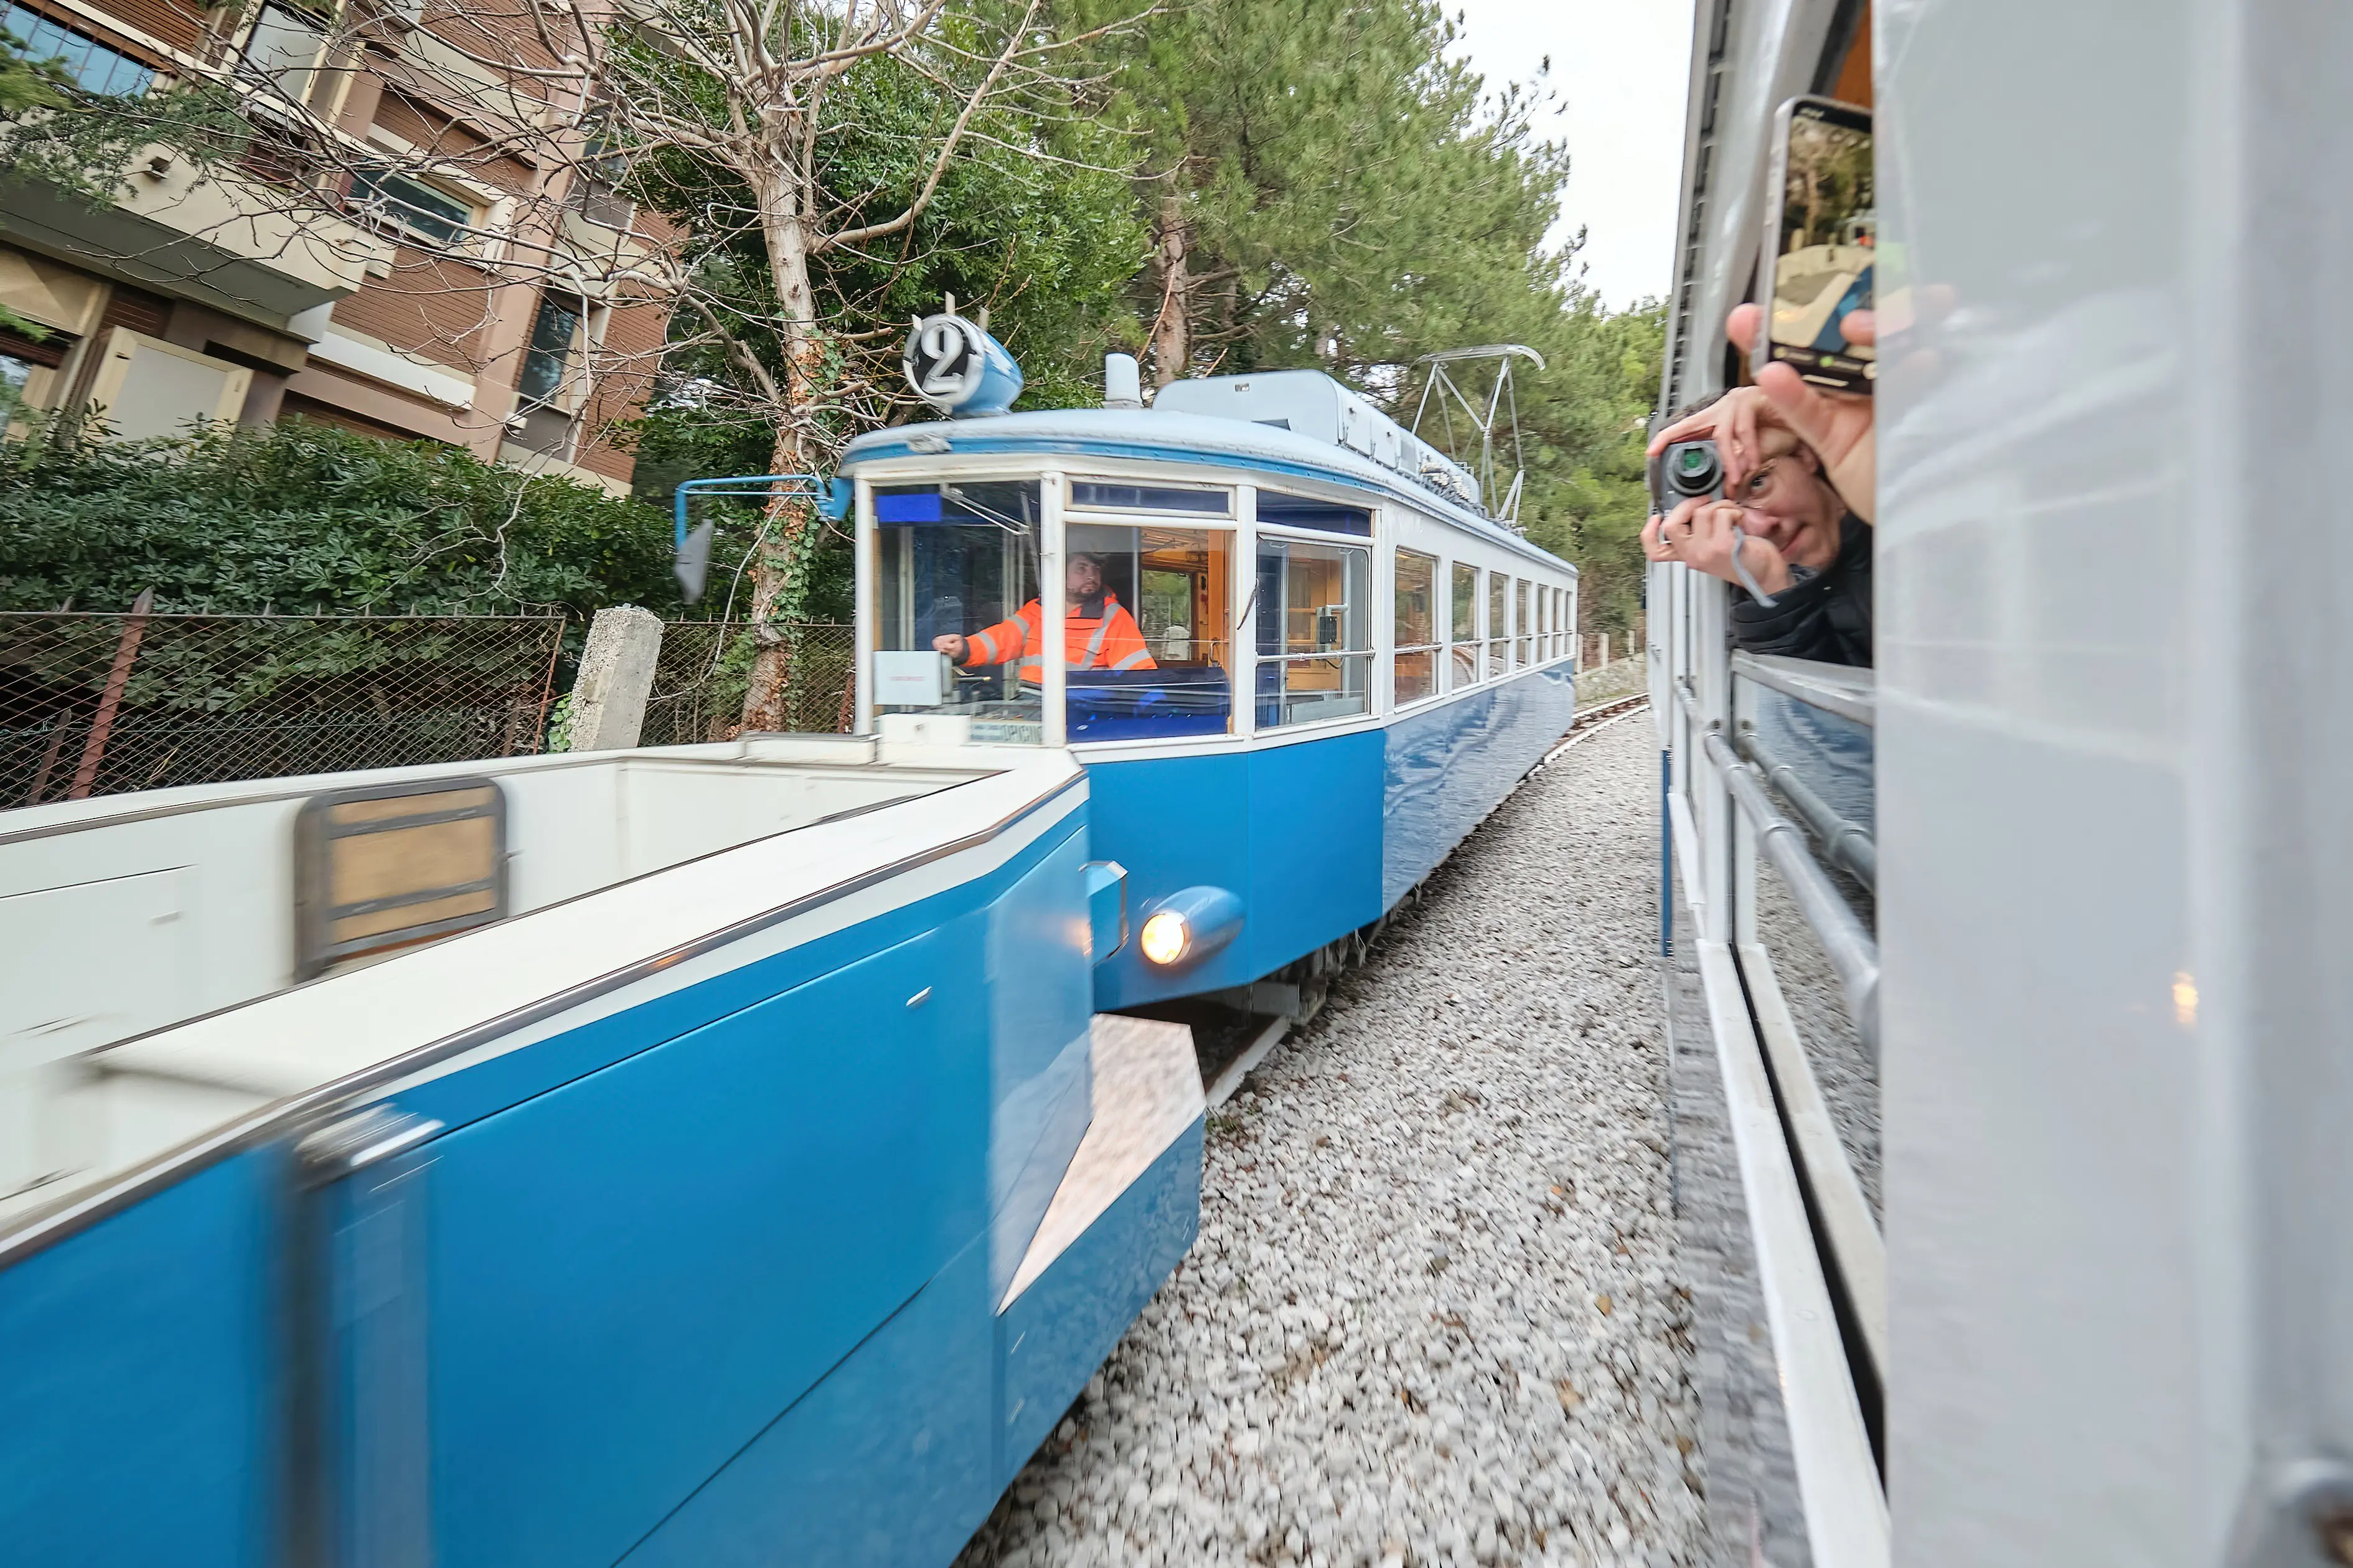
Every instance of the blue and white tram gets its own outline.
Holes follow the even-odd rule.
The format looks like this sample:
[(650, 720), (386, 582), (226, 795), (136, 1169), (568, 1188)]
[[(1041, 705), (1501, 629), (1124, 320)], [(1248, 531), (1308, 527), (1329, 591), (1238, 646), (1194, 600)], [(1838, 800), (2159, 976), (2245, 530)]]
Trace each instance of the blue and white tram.
[[(871, 433), (850, 446), (841, 472), (855, 484), (860, 593), (860, 728), (889, 737), (1068, 747), (1089, 773), (1092, 854), (1124, 867), (1135, 940), (1096, 969), (1096, 1006), (1108, 1011), (1237, 988), (1278, 973), (1377, 921), (1438, 865), (1560, 737), (1573, 719), (1577, 571), (1480, 509), (1472, 476), (1327, 376), (1293, 371), (1179, 382), (1160, 391), (1153, 407), (1055, 411), (908, 426)], [(1066, 562), (1084, 554), (1100, 563), (1103, 589), (1133, 614), (1149, 654), (1143, 667), (1108, 669), (1065, 635)], [(1033, 598), (1045, 647), (1025, 682), (1018, 663), (952, 667), (934, 641), (1009, 620)]]

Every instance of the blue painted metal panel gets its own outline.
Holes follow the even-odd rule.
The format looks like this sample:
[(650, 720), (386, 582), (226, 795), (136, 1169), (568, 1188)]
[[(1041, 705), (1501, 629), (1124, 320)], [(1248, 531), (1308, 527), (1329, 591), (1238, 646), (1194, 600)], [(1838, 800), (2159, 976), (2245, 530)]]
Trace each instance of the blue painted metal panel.
[(1085, 896), (1088, 837), (1074, 832), (1062, 839), (1039, 866), (996, 900), (988, 910), (986, 939), (992, 1069), (988, 1198), (993, 1237), (991, 1287), (1001, 1292), (1009, 1283), (1092, 1118), (1092, 924)]
[(833, 1565), (945, 1564), (987, 1515), (1001, 1489), (995, 1462), (996, 1349), (986, 1245), (976, 1241), (624, 1560), (629, 1568), (754, 1568), (787, 1562)]
[[(1154, 901), (1187, 886), (1208, 883), (1243, 893), (1248, 888), (1250, 757), (1247, 752), (1216, 753), (1088, 763), (1090, 852), (1095, 858), (1116, 860), (1127, 870), (1129, 927), (1138, 931)], [(1255, 979), (1244, 945), (1238, 943), (1172, 977), (1152, 968), (1133, 942), (1095, 971), (1095, 1006), (1107, 1011)]]
[(981, 907), (1056, 853), (1082, 829), (1084, 805), (1066, 797), (1044, 807), (1066, 817), (990, 875), (803, 943), (519, 1051), (496, 1056), (404, 1093), (403, 1107), (454, 1128), (465, 1125), (617, 1063), (639, 1051), (742, 1010)]
[(278, 1154), (262, 1151), (230, 1158), (0, 1273), (0, 1558), (26, 1568), (258, 1568), (280, 1558), (277, 1502), (283, 1382), (278, 1268)]
[(443, 1568), (508, 1568), (613, 1561), (637, 1542), (899, 1307), (976, 1233), (985, 1176), (989, 1058), (979, 916), (910, 942), (436, 1141), (430, 1244), (434, 1512)]
[(1575, 718), (1574, 676), (1567, 665), (1560, 664), (1462, 695), (1393, 722), (1386, 732), (1381, 884), (1382, 908), (1390, 908), (1434, 868), (1505, 796), (1566, 731)]
[(997, 1333), (1003, 1349), (1003, 1415), (997, 1487), (1010, 1481), (1190, 1247), (1198, 1233), (1205, 1122), (1199, 1118), (997, 1319)]
[(1382, 913), (1381, 881), (1383, 736), (1377, 729), (1307, 742), (1270, 748), (1252, 752), (1246, 924), (1239, 944), (1248, 948), (1250, 975), (1264, 974), (1377, 918)]

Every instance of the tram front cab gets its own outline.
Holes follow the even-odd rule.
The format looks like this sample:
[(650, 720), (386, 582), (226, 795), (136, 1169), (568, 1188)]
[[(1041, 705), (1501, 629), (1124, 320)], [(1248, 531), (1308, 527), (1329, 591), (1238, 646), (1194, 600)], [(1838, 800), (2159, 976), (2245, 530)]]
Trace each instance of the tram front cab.
[(958, 747), (1069, 747), (1089, 776), (1091, 855), (1124, 869), (1129, 930), (1156, 940), (1130, 942), (1095, 969), (1095, 1005), (1105, 1012), (1212, 994), (1248, 1004), (1289, 994), (1250, 988), (1378, 922), (1560, 738), (1573, 718), (1574, 570), (1451, 496), (1305, 427), (1321, 404), (1336, 428), (1386, 432), (1399, 454), (1410, 438), (1366, 406), (1351, 426), (1344, 389), (1313, 373), (1176, 384), (1149, 410), (1069, 410), (881, 430), (852, 443), (842, 468), (856, 490), (860, 576), (860, 726), (883, 738)]

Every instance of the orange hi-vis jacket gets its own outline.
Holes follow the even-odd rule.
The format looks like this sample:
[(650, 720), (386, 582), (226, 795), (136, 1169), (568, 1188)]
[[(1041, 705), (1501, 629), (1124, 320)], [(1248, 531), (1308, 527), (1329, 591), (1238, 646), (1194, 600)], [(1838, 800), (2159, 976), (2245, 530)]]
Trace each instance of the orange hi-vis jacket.
[[(1108, 591), (1098, 598), (1072, 603), (1065, 625), (1065, 662), (1071, 668), (1124, 670), (1156, 668), (1136, 621)], [(1042, 614), (1039, 600), (1030, 600), (1014, 617), (969, 635), (966, 668), (998, 665), (1021, 658), (1019, 679), (1042, 681)]]

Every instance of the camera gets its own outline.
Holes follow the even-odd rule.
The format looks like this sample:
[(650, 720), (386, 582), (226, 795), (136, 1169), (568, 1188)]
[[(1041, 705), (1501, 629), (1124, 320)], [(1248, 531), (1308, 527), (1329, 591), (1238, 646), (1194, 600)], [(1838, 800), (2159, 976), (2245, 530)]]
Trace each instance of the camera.
[(1724, 468), (1715, 443), (1711, 437), (1671, 443), (1649, 466), (1650, 486), (1655, 508), (1663, 513), (1689, 498), (1725, 499)]

